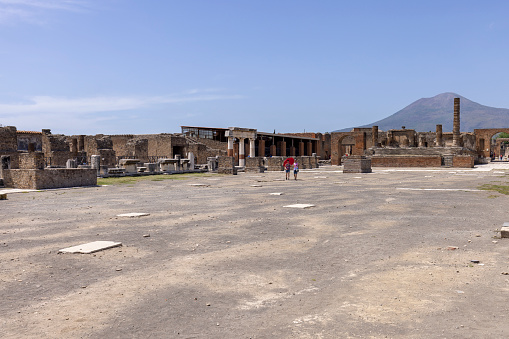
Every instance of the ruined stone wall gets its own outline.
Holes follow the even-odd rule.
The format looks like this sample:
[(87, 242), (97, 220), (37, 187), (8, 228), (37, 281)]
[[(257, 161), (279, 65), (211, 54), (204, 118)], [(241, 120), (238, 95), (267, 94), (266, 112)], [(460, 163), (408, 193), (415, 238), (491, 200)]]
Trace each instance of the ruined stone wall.
[(218, 168), (218, 173), (221, 174), (237, 174), (237, 172), (235, 168), (235, 161), (234, 157), (222, 156), (221, 156), (217, 158)]
[(148, 140), (146, 139), (132, 139), (128, 141), (127, 140), (126, 149), (127, 147), (128, 156), (133, 157), (140, 160), (140, 162), (147, 162), (149, 161), (148, 154)]
[[(287, 157), (266, 157), (265, 159), (264, 157), (265, 167), (266, 165), (268, 171), (283, 171), (283, 165), (284, 159)], [(295, 157), (298, 158), (300, 157)]]
[(20, 151), (28, 151), (28, 145), (32, 143), (33, 144), (35, 145), (35, 150), (38, 151), (42, 151), (42, 133), (38, 132), (29, 132), (17, 131), (17, 149)]
[(127, 146), (127, 142), (135, 137), (133, 136), (135, 135), (111, 135), (110, 137), (112, 141), (112, 147), (115, 152), (117, 157), (125, 157), (129, 155), (129, 150)]
[[(227, 142), (222, 142), (215, 140), (204, 138), (188, 138), (195, 140), (196, 142), (207, 146), (208, 148), (218, 150), (222, 150), (226, 152), (228, 146)], [(246, 148), (247, 152), (248, 148)]]
[(137, 136), (137, 137), (148, 140), (148, 155), (151, 157), (172, 158), (172, 138), (175, 137), (171, 134), (145, 134)]
[(16, 127), (12, 126), (8, 126), (6, 127), (0, 127), (0, 155), (5, 155), (10, 156), (11, 162), (11, 168), (18, 168), (19, 166), (17, 147), (17, 132)]
[(101, 165), (111, 167), (115, 167), (117, 164), (117, 160), (115, 151), (112, 149), (100, 149), (98, 154), (96, 155), (100, 155), (101, 159)]
[(45, 166), (44, 153), (40, 152), (31, 152), (29, 153), (19, 153), (19, 169), (44, 169)]
[(264, 172), (263, 162), (263, 158), (261, 157), (249, 157), (245, 159), (245, 172), (248, 173), (259, 173)]
[(19, 169), (3, 170), (4, 182), (5, 187), (11, 188), (30, 189), (43, 189), (69, 187), (86, 186), (92, 186), (97, 184), (97, 170), (93, 169), (50, 169)]
[(375, 155), (371, 157), (371, 166), (374, 167), (441, 167), (442, 161), (442, 157), (439, 155)]
[(51, 158), (50, 166), (65, 167), (68, 159), (72, 158), (70, 150), (70, 146), (66, 136), (60, 134), (54, 135), (50, 133), (50, 130), (43, 130), (42, 139), (42, 147), (44, 154), (45, 158)]

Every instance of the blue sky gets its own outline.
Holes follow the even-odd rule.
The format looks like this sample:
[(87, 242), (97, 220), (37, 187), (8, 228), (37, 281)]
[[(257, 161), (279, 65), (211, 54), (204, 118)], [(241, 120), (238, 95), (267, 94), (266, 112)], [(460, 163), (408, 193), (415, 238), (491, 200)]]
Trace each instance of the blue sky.
[(51, 129), (53, 133), (74, 134), (175, 133), (184, 125), (220, 127), (238, 126), (278, 132), (324, 132), (366, 124), (385, 118), (418, 99), (446, 92), (454, 92), (484, 105), (509, 108), (509, 1), (443, 1), (241, 0), (0, 0), (0, 125), (15, 125), (20, 130)]

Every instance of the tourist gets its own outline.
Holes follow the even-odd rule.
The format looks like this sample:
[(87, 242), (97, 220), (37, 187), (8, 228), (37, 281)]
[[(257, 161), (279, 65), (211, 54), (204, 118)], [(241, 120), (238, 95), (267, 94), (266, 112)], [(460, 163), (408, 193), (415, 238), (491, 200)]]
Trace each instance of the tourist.
[(289, 180), (290, 178), (290, 166), (291, 166), (289, 161), (286, 161), (285, 164), (286, 179), (284, 180)]
[(294, 162), (294, 179), (297, 180), (297, 174), (299, 170), (298, 166), (298, 162)]

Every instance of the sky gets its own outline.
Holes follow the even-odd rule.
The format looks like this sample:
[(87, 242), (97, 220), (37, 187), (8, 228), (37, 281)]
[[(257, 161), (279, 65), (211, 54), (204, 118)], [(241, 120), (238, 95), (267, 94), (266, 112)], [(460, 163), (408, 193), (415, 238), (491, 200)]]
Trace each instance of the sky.
[(180, 126), (233, 127), (254, 128), (264, 132), (325, 132), (372, 123), (393, 114), (416, 100), (446, 92), (453, 92), (486, 106), (509, 108), (509, 1), (385, 0), (126, 0), (0, 0), (0, 125), (31, 131), (50, 129), (55, 134), (122, 134), (179, 133)]

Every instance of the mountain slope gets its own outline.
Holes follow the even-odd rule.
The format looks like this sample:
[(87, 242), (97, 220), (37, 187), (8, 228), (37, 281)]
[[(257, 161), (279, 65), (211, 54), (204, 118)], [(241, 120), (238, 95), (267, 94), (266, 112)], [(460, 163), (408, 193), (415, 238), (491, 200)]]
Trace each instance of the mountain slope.
[[(470, 132), (477, 128), (492, 128), (503, 127), (509, 125), (509, 109), (488, 107), (474, 102), (454, 93), (443, 93), (431, 98), (423, 98), (418, 100), (392, 115), (386, 118), (361, 127), (365, 127), (378, 126), (380, 130), (399, 129), (404, 126), (408, 129), (414, 129), (419, 132), (432, 131), (436, 131), (436, 124), (442, 124), (444, 132), (452, 132), (453, 122), (453, 102), (455, 97), (461, 98), (460, 103), (460, 123), (462, 132)], [(351, 129), (340, 130), (347, 131)]]

